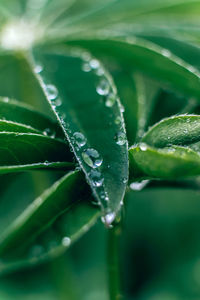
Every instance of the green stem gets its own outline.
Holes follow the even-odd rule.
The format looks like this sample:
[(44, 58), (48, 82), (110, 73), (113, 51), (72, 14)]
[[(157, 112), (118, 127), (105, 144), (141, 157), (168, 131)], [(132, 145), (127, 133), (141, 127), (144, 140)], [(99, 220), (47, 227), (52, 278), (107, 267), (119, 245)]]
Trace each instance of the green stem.
[(122, 297), (120, 293), (120, 280), (119, 259), (119, 240), (121, 231), (121, 227), (120, 224), (115, 226), (111, 229), (109, 229), (108, 234), (107, 250), (108, 268), (108, 274), (109, 292), (110, 300), (117, 300), (122, 299)]

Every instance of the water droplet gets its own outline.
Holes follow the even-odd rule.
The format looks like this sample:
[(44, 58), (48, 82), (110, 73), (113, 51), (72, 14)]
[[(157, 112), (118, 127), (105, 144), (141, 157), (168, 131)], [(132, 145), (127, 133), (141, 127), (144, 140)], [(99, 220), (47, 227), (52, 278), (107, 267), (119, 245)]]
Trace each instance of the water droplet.
[(100, 156), (97, 150), (90, 148), (85, 150), (84, 150), (82, 154), (82, 156), (84, 160), (87, 165), (93, 168), (97, 168), (97, 167), (101, 166), (101, 165), (103, 161), (103, 160)]
[(56, 99), (58, 95), (58, 92), (57, 88), (53, 85), (50, 84), (46, 86), (46, 91), (48, 95), (48, 97), (51, 101), (52, 100)]
[(124, 106), (120, 104), (120, 110), (122, 114), (123, 112), (124, 114), (125, 110)]
[(44, 165), (48, 166), (50, 164), (48, 160), (46, 160), (45, 162), (44, 160)]
[(119, 115), (117, 118), (116, 116), (115, 123), (117, 125), (121, 123), (121, 117)]
[(71, 243), (71, 239), (68, 237), (64, 237), (62, 240), (62, 244), (64, 247), (68, 247)]
[(116, 143), (121, 146), (125, 144), (127, 140), (126, 141), (126, 137), (125, 133), (121, 132), (120, 131), (117, 135), (116, 139)]
[(103, 76), (104, 74), (105, 73), (103, 68), (101, 67), (100, 67), (95, 70), (95, 74), (98, 76)]
[(146, 151), (147, 149), (147, 144), (143, 143), (142, 142), (139, 146), (140, 150), (142, 151)]
[(148, 184), (149, 180), (144, 180), (140, 182), (134, 182), (130, 184), (130, 188), (135, 191), (140, 191)]
[(91, 67), (89, 63), (88, 62), (84, 62), (82, 66), (82, 70), (85, 72), (90, 72), (92, 68)]
[(99, 171), (95, 170), (92, 170), (89, 174), (90, 177), (92, 181), (93, 186), (98, 187), (102, 186), (104, 179), (102, 176), (102, 175)]
[(169, 50), (165, 49), (164, 48), (161, 52), (162, 55), (169, 58), (171, 56), (171, 52)]
[(46, 128), (43, 132), (43, 133), (45, 136), (49, 136), (51, 132), (51, 129), (50, 128)]
[(107, 226), (105, 227), (109, 227), (107, 228), (113, 227), (111, 225), (115, 219), (116, 218), (116, 214), (113, 212), (111, 212), (107, 214), (101, 218), (102, 222)]
[(89, 63), (91, 68), (94, 69), (95, 69), (99, 68), (100, 64), (98, 60), (94, 59), (92, 59)]
[(56, 107), (58, 107), (62, 105), (62, 102), (60, 98), (54, 98), (56, 99), (51, 99), (52, 106), (55, 108)]
[(116, 100), (116, 95), (113, 93), (111, 93), (107, 96), (105, 104), (107, 107), (111, 107), (115, 104)]
[(124, 177), (123, 182), (125, 185), (128, 181), (128, 179), (126, 178), (125, 179)]
[(85, 137), (82, 133), (78, 132), (75, 132), (73, 135), (74, 138), (76, 143), (79, 147), (83, 147), (86, 143), (86, 141), (87, 141)]
[(110, 86), (108, 81), (104, 79), (102, 79), (96, 89), (97, 93), (100, 95), (104, 95), (104, 96), (109, 94)]
[(41, 65), (36, 65), (34, 69), (35, 73), (39, 74), (40, 73), (42, 72), (43, 68)]

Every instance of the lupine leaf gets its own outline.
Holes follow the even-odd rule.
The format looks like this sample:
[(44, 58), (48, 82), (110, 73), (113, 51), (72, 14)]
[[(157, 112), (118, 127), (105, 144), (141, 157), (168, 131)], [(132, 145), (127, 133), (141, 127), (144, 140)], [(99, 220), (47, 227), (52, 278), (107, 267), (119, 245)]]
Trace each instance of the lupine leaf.
[[(109, 221), (104, 221), (107, 223), (112, 222), (120, 208), (120, 203), (123, 198), (126, 186), (128, 174), (128, 166), (127, 143), (123, 117), (121, 112), (116, 89), (111, 80), (98, 61), (91, 58), (88, 54), (80, 53), (75, 56), (59, 53), (61, 54), (46, 53), (44, 52), (35, 54), (35, 59), (43, 66), (43, 70), (38, 77), (47, 99), (51, 106), (72, 148), (79, 163), (83, 170), (95, 196), (101, 205), (103, 213), (109, 216)], [(52, 65), (57, 67), (52, 69)]]

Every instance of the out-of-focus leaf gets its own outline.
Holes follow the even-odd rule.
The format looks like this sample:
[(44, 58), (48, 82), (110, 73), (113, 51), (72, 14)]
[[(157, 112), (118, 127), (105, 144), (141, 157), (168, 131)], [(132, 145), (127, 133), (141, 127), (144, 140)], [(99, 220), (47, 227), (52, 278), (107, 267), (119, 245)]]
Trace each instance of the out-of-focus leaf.
[(61, 140), (53, 139), (49, 137), (37, 134), (26, 133), (22, 133), (2, 132), (0, 135), (0, 173), (3, 174), (16, 171), (21, 171), (30, 169), (43, 168), (72, 168), (74, 164), (72, 162), (72, 155), (69, 149), (67, 144)]
[[(32, 71), (29, 65), (24, 57), (21, 52), (17, 52), (11, 51), (7, 52), (3, 51), (0, 51), (0, 70), (1, 68), (0, 79), (1, 84), (0, 87), (0, 96), (7, 97), (21, 101), (30, 104), (40, 111), (48, 115), (50, 114), (50, 111), (40, 87), (37, 82), (37, 81), (33, 75)], [(39, 67), (37, 64), (37, 70)]]
[(200, 116), (196, 115), (179, 115), (168, 118), (162, 120), (149, 129), (147, 133), (142, 137), (142, 142), (146, 143), (151, 146), (158, 147), (156, 148), (161, 148), (172, 145), (180, 145), (185, 146), (183, 145), (189, 146), (192, 144), (199, 142), (200, 126)]
[[(20, 268), (34, 265), (47, 260), (52, 259), (62, 254), (68, 247), (85, 233), (95, 222), (100, 213), (98, 209), (87, 202), (91, 197), (91, 193), (82, 175), (78, 172), (74, 172), (68, 174), (55, 183), (30, 205), (1, 235), (0, 251), (0, 255), (3, 259), (3, 264), (1, 269), (1, 273), (13, 271)], [(43, 249), (42, 253), (36, 251), (38, 243)], [(23, 249), (24, 256), (18, 255)]]
[(137, 146), (131, 147), (129, 151), (130, 165), (130, 176), (131, 180), (139, 180), (145, 178), (155, 178), (174, 179), (183, 178), (200, 175), (200, 154), (191, 149), (185, 147), (177, 146), (173, 146), (167, 147), (160, 149), (153, 148), (144, 143), (142, 143)]
[(80, 53), (75, 56), (68, 55), (64, 52), (59, 54), (47, 53), (42, 52), (40, 53), (35, 53), (35, 59), (43, 65), (43, 70), (38, 77), (38, 79), (44, 91), (45, 95), (62, 127), (65, 134), (70, 143), (78, 161), (84, 172), (95, 196), (101, 205), (103, 213), (108, 216), (105, 221), (108, 224), (112, 222), (120, 208), (125, 191), (128, 175), (128, 159), (127, 142), (123, 117), (121, 111), (116, 89), (109, 76), (102, 67), (98, 61), (92, 58), (88, 54)]
[(48, 118), (44, 115), (39, 112), (38, 112), (32, 107), (17, 101), (8, 99), (9, 98), (0, 98), (0, 119), (14, 122), (19, 123), (37, 130), (37, 131), (41, 131), (46, 135), (59, 137), (63, 137), (63, 134), (60, 128), (57, 123)]
[(190, 97), (192, 96), (198, 99), (200, 96), (199, 87), (200, 73), (195, 67), (174, 55), (168, 50), (148, 41), (133, 37), (135, 38), (128, 38), (126, 41), (122, 39), (91, 39), (68, 41), (68, 45), (77, 45), (89, 49), (94, 54), (98, 56), (104, 56), (112, 61), (112, 58), (115, 58), (127, 68), (135, 68), (156, 79), (167, 87)]

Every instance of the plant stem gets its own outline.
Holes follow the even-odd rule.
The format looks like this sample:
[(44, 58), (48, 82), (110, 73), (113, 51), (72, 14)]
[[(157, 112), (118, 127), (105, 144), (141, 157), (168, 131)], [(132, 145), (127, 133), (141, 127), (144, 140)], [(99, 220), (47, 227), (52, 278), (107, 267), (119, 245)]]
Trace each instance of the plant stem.
[(112, 228), (108, 230), (107, 254), (108, 266), (108, 276), (109, 292), (110, 300), (117, 300), (122, 299), (122, 297), (120, 293), (120, 280), (119, 259), (119, 240), (121, 231), (121, 227), (119, 223), (118, 225), (116, 225)]

